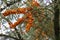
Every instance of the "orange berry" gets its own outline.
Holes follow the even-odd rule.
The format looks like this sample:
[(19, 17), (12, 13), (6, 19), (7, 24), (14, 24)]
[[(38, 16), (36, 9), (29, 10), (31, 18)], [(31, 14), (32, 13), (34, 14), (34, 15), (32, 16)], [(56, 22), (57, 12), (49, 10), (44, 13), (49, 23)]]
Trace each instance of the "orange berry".
[(18, 8), (17, 11), (19, 13), (25, 13), (26, 12), (26, 8)]
[(32, 15), (27, 17), (30, 19), (32, 19)]
[(34, 0), (32, 2), (32, 6), (40, 6), (38, 2)]
[(25, 8), (29, 11), (33, 9), (29, 7)]
[(19, 22), (19, 23), (23, 21), (25, 19), (23, 18), (18, 18), (17, 22)]
[(28, 32), (30, 30), (30, 26), (29, 28), (26, 28), (26, 32)]
[(10, 15), (10, 11), (8, 10), (4, 12), (3, 15), (6, 16)]
[(30, 19), (30, 20), (27, 21), (30, 23), (32, 23), (34, 21)]
[(14, 28), (17, 27), (12, 24), (10, 24), (10, 28)]
[(17, 22), (14, 23), (15, 27), (16, 26), (21, 23), (24, 19), (22, 18), (18, 18)]
[(17, 12), (17, 11), (13, 9), (12, 11), (11, 9), (11, 14), (16, 14)]
[(32, 18), (32, 16), (31, 12), (30, 12), (25, 15), (29, 18)]
[(26, 26), (26, 31), (27, 33), (30, 29), (32, 25), (33, 24), (28, 23)]
[(15, 21), (14, 26), (17, 26), (18, 24), (18, 22), (16, 22)]

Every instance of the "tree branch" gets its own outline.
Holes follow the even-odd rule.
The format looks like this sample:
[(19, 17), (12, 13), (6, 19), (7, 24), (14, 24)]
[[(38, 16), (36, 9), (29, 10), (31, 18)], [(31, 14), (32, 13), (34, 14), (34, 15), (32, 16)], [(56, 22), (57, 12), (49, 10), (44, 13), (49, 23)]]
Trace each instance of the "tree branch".
[(2, 36), (6, 37), (15, 39), (16, 40), (20, 40), (18, 38), (10, 36), (11, 35), (0, 34), (0, 36)]
[[(60, 5), (57, 4), (58, 5), (54, 5), (54, 12), (55, 10), (54, 17), (54, 27), (56, 40), (59, 40), (59, 10), (58, 6)], [(54, 0), (55, 2), (56, 4), (57, 2), (58, 0)]]
[(15, 27), (15, 30), (19, 38), (19, 40), (23, 40), (23, 39), (17, 29)]
[(1, 12), (8, 7), (9, 7), (21, 1), (22, 0), (18, 0), (13, 3), (7, 4), (6, 3), (7, 6), (3, 8), (0, 9), (0, 13)]

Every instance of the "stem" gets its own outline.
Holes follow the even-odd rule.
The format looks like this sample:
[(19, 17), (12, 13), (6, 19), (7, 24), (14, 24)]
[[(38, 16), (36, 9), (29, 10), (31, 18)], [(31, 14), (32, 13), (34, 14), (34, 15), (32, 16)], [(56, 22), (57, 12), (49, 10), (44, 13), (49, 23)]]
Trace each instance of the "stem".
[[(55, 11), (54, 16), (54, 27), (56, 40), (59, 40), (59, 10), (58, 5), (59, 4), (55, 5), (54, 10)], [(55, 0), (56, 3), (58, 0)]]

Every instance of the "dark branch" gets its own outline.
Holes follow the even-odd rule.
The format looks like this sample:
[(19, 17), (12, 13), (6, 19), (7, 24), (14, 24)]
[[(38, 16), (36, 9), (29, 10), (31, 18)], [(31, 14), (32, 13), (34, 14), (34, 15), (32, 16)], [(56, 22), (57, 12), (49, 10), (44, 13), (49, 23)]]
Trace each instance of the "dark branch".
[(18, 1), (13, 1), (15, 2), (8, 4), (7, 2), (6, 5), (8, 6), (5, 7), (0, 9), (0, 12), (7, 8), (8, 7), (9, 7), (14, 4), (21, 1), (22, 0), (16, 0)]
[(23, 39), (17, 29), (15, 27), (15, 30), (19, 38), (19, 40), (23, 40)]
[(11, 38), (15, 39), (16, 40), (20, 40), (18, 38), (10, 36), (11, 35), (0, 34), (0, 36)]
[[(54, 12), (55, 10), (54, 17), (54, 27), (56, 40), (59, 40), (59, 11), (58, 4), (54, 6)], [(55, 4), (57, 1), (59, 0), (55, 0)]]

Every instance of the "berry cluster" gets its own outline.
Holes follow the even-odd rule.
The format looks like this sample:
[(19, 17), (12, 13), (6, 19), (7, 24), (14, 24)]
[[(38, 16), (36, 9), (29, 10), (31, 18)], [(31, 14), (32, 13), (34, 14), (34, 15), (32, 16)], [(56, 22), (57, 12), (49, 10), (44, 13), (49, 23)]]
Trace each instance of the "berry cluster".
[[(32, 15), (31, 10), (33, 10), (33, 6), (38, 6), (36, 7), (40, 6), (38, 2), (34, 0), (32, 0), (32, 4), (31, 2), (32, 7), (20, 8), (9, 10), (8, 10), (3, 13), (4, 16), (7, 16), (13, 14), (22, 14), (20, 13), (25, 14), (26, 14), (28, 22), (27, 20), (26, 31), (27, 32), (28, 32), (32, 26), (33, 24), (34, 19), (33, 19)], [(24, 18), (18, 18), (17, 23), (16, 21), (13, 25), (13, 23), (9, 23), (10, 27), (10, 28), (14, 28), (19, 24), (25, 20)]]

